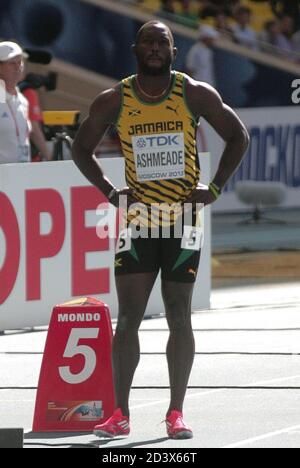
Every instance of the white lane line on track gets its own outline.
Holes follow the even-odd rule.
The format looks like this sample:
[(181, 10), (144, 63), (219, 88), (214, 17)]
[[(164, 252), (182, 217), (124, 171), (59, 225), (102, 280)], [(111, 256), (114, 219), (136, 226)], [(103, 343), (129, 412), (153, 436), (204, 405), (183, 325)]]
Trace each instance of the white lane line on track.
[[(169, 397), (168, 399), (165, 399), (159, 400), (149, 403), (138, 405), (136, 405), (132, 407), (130, 407), (131, 410), (136, 409), (143, 408), (156, 405), (159, 404), (165, 403), (169, 403), (170, 401)], [(212, 390), (204, 392), (200, 392), (189, 395), (186, 396), (186, 399), (198, 396), (203, 396), (215, 393), (217, 393), (224, 390), (217, 389), (216, 390)]]
[[(262, 385), (268, 383), (273, 383), (279, 381), (292, 380), (300, 377), (300, 374), (295, 376), (275, 379), (263, 381), (256, 382), (248, 384), (245, 384), (245, 386), (249, 386)], [(200, 396), (205, 396), (224, 391), (229, 389), (219, 389), (199, 392), (190, 394), (186, 396), (186, 399), (195, 397)], [(157, 404), (169, 402), (169, 398), (167, 399), (157, 400), (157, 398), (154, 402), (152, 398), (150, 403), (136, 405), (131, 407), (131, 409), (137, 409), (145, 407), (152, 406)], [(10, 401), (19, 402), (34, 402), (34, 399), (30, 400), (22, 399), (7, 400)], [(143, 401), (151, 399), (146, 398), (145, 399), (139, 398), (140, 399), (132, 398), (133, 401), (139, 400)]]
[[(243, 385), (248, 386), (255, 386), (269, 384), (277, 382), (292, 380), (299, 378), (300, 378), (300, 375), (294, 375), (296, 376), (285, 377), (267, 380), (248, 383), (246, 384), (242, 384), (241, 387), (243, 387)], [(197, 397), (205, 396), (217, 393), (223, 392), (230, 389), (223, 388), (225, 389), (219, 389), (199, 392), (191, 394), (186, 395), (186, 399)], [(165, 398), (165, 399), (158, 400), (150, 403), (142, 404), (133, 406), (129, 409), (132, 409), (130, 410), (143, 408), (169, 402), (170, 400)]]
[(292, 426), (279, 430), (263, 434), (262, 435), (243, 440), (223, 447), (225, 449), (237, 448), (242, 447), (246, 445), (250, 445), (256, 442), (267, 439), (293, 431), (300, 429), (300, 425), (295, 425), (297, 426)]

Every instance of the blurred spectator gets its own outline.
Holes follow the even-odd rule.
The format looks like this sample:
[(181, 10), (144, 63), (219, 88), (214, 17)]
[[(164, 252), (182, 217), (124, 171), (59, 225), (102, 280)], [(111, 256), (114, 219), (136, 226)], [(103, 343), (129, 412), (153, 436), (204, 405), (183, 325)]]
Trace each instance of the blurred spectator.
[(261, 50), (270, 53), (282, 55), (290, 55), (292, 49), (290, 41), (281, 33), (280, 22), (276, 19), (270, 20), (265, 23), (263, 31), (259, 34), (260, 46)]
[(293, 35), (295, 31), (295, 25), (294, 18), (289, 15), (283, 14), (279, 16), (279, 20), (281, 33), (285, 36), (288, 41), (291, 41)]
[(190, 9), (190, 0), (179, 0), (181, 4), (182, 11), (188, 13), (189, 13)]
[(200, 27), (199, 32), (198, 40), (192, 47), (188, 53), (186, 61), (186, 72), (196, 80), (206, 82), (215, 87), (216, 83), (214, 65), (214, 58), (213, 47), (216, 41), (219, 37), (219, 33), (213, 28), (209, 26), (204, 25)]
[(172, 0), (161, 0), (161, 11), (162, 13), (166, 13), (167, 15), (176, 13), (175, 12), (174, 1)]
[[(297, 53), (298, 54), (300, 54), (300, 34), (300, 30), (293, 35), (292, 40), (293, 51)], [(300, 55), (298, 57), (298, 61), (300, 61)]]
[(282, 15), (286, 15), (291, 17), (294, 21), (294, 25), (295, 29), (296, 30), (300, 29), (300, 13), (299, 0), (270, 0), (270, 2), (272, 9), (274, 13), (277, 17), (281, 17)]
[(223, 10), (227, 15), (232, 16), (234, 8), (240, 3), (240, 0), (199, 0), (201, 4), (200, 11), (200, 16), (203, 20), (204, 19), (211, 16), (215, 16), (216, 14), (219, 10)]
[(230, 25), (228, 24), (228, 20), (229, 18), (225, 10), (218, 10), (214, 18), (214, 26), (217, 31), (218, 31), (219, 35), (227, 38), (228, 39), (232, 39), (232, 31)]
[(183, 0), (181, 2), (181, 9), (178, 11), (175, 9), (173, 0), (161, 0), (161, 9), (156, 13), (160, 18), (170, 19), (170, 15), (172, 15), (171, 20), (189, 27), (198, 28), (198, 15), (190, 11), (190, 5), (189, 1)]
[(255, 31), (249, 26), (251, 19), (251, 10), (246, 7), (242, 6), (237, 8), (234, 16), (237, 24), (233, 25), (232, 28), (233, 36), (236, 41), (237, 42), (242, 45), (254, 49), (258, 49), (257, 37)]
[(294, 51), (293, 42), (292, 40), (294, 32), (294, 20), (291, 16), (287, 15), (282, 15), (279, 20), (280, 30), (282, 37), (281, 42), (281, 46), (280, 44), (281, 49), (285, 51), (284, 55), (288, 58), (294, 59), (292, 55)]
[(19, 45), (14, 42), (5, 41), (0, 43), (0, 78), (5, 84), (6, 93), (5, 94), (5, 101), (0, 103), (0, 163), (30, 162), (30, 146), (29, 137), (31, 129), (28, 113), (28, 102), (18, 89), (17, 84), (21, 79), (23, 75), (24, 65), (24, 60), (27, 56)]

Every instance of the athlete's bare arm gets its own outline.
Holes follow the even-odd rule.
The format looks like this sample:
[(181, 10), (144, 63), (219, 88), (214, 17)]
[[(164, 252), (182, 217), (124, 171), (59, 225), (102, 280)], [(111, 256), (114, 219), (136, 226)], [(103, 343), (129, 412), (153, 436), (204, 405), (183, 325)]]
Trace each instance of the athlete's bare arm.
[[(96, 147), (103, 137), (106, 131), (110, 125), (116, 123), (119, 114), (121, 103), (121, 89), (119, 84), (114, 88), (108, 89), (100, 94), (91, 105), (88, 117), (82, 123), (76, 135), (72, 148), (72, 158), (79, 169), (87, 179), (107, 196), (110, 194), (115, 187), (103, 173), (97, 162), (93, 159), (93, 153)], [(117, 191), (115, 196), (109, 200), (116, 205), (118, 204), (118, 195), (123, 194), (130, 195), (130, 190), (126, 189)]]
[[(220, 161), (218, 169), (213, 179), (213, 181), (221, 190), (240, 164), (249, 143), (249, 136), (245, 127), (235, 112), (223, 102), (217, 91), (209, 85), (189, 79), (186, 90), (187, 100), (189, 106), (195, 117), (203, 117), (215, 130), (226, 143), (226, 145)], [(210, 203), (215, 200), (210, 192), (208, 195), (209, 199), (205, 200), (200, 200), (196, 193), (197, 199), (193, 198), (193, 201), (197, 201), (205, 203)], [(200, 196), (201, 189), (197, 194)]]

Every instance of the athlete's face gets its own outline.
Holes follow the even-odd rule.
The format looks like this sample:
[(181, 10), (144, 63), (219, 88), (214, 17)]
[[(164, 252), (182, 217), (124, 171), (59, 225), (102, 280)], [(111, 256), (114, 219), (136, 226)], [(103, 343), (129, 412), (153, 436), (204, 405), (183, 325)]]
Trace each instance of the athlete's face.
[(162, 24), (154, 24), (156, 25), (147, 26), (142, 30), (133, 49), (136, 56), (140, 71), (146, 75), (156, 76), (165, 74), (170, 69), (176, 54), (176, 49), (173, 45), (173, 39), (169, 30)]

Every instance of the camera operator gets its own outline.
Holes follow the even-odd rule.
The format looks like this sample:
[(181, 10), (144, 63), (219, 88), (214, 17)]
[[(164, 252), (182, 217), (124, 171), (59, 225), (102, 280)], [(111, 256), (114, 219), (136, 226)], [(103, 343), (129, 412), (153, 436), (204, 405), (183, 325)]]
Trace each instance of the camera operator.
[(31, 124), (29, 118), (28, 102), (18, 89), (17, 84), (22, 78), (24, 67), (24, 61), (27, 56), (20, 46), (13, 42), (0, 42), (0, 79), (4, 82), (0, 85), (5, 87), (4, 92), (4, 99), (0, 103), (0, 163), (4, 163), (27, 162), (31, 160), (30, 155), (30, 143), (29, 138), (31, 130)]

